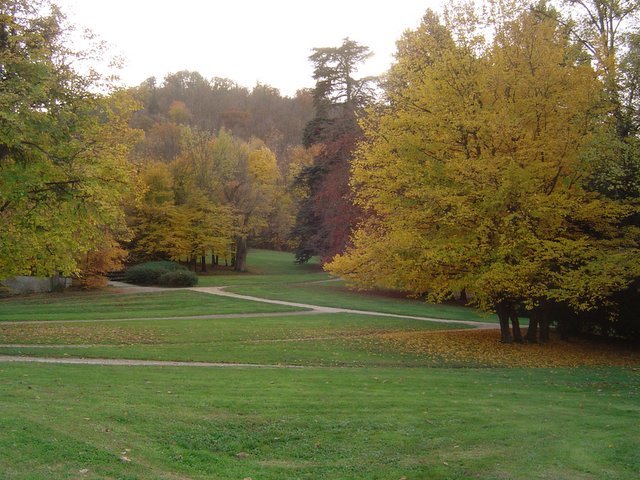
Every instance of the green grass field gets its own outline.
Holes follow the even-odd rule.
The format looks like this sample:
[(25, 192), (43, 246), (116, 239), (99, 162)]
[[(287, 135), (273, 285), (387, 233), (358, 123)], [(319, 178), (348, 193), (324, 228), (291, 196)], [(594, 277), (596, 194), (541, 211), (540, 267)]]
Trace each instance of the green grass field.
[(47, 295), (35, 295), (18, 298), (0, 299), (0, 326), (2, 321), (33, 321), (88, 320), (134, 318), (182, 317), (219, 314), (283, 312), (301, 310), (292, 307), (247, 301), (231, 298), (214, 296), (192, 291), (167, 289), (167, 291), (125, 294), (101, 293), (79, 294), (67, 293)]
[(21, 328), (0, 326), (0, 333), (4, 344), (19, 344), (14, 347), (0, 347), (0, 354), (61, 357), (78, 356), (89, 358), (124, 358), (148, 360), (190, 361), (327, 366), (379, 366), (383, 365), (410, 366), (438, 364), (436, 360), (389, 349), (377, 334), (400, 331), (414, 331), (419, 332), (443, 328), (442, 325), (426, 322), (342, 314), (287, 317), (238, 318), (207, 320), (167, 320), (49, 325), (26, 325)]
[[(0, 300), (0, 355), (200, 361), (258, 364), (266, 367), (213, 367), (68, 365), (0, 362), (0, 480), (65, 479), (241, 479), (266, 480), (299, 479), (636, 479), (640, 466), (640, 364), (626, 367), (534, 368), (495, 368), (463, 366), (424, 354), (403, 352), (385, 340), (386, 333), (422, 334), (455, 326), (414, 320), (351, 314), (287, 314), (272, 305), (171, 289), (157, 294), (71, 293)], [(228, 285), (235, 291), (281, 297), (287, 295), (299, 302), (336, 306), (419, 315), (439, 307), (389, 297), (359, 296), (331, 283), (313, 283), (327, 278), (311, 266), (295, 266), (287, 255), (254, 250), (249, 259), (257, 273), (208, 276), (200, 282)], [(158, 320), (168, 316), (211, 315), (233, 313), (237, 318)], [(450, 306), (439, 316), (458, 313), (458, 318), (483, 318), (473, 311)], [(266, 314), (242, 318), (242, 312)], [(87, 324), (60, 321), (85, 319)]]

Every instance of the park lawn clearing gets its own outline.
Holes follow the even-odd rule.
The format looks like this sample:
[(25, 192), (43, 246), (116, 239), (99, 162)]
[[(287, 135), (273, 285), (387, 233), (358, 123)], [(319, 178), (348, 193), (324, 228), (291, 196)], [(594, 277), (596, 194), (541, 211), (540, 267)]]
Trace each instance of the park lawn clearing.
[(474, 309), (455, 305), (439, 304), (431, 304), (421, 300), (410, 299), (382, 294), (369, 294), (362, 292), (351, 291), (340, 282), (327, 281), (310, 285), (305, 283), (290, 284), (283, 288), (277, 285), (261, 285), (229, 286), (227, 291), (244, 295), (288, 301), (305, 303), (322, 306), (385, 313), (443, 319), (485, 322), (497, 322), (497, 318), (493, 315), (485, 314)]
[(483, 322), (498, 322), (496, 317), (471, 308), (446, 304), (433, 304), (417, 299), (410, 299), (397, 292), (379, 292), (369, 293), (349, 290), (342, 281), (334, 278), (321, 270), (315, 259), (311, 260), (309, 264), (298, 265), (294, 263), (295, 256), (291, 253), (254, 249), (250, 251), (249, 263), (250, 273), (225, 275), (219, 274), (200, 276), (199, 286), (225, 286), (227, 291), (245, 295), (321, 306), (445, 319), (465, 320)]
[(136, 318), (181, 317), (224, 314), (285, 312), (301, 310), (297, 308), (211, 295), (182, 289), (168, 289), (164, 291), (141, 293), (110, 293), (108, 289), (103, 292), (83, 294), (85, 292), (34, 295), (23, 297), (13, 297), (0, 299), (0, 321), (39, 321), (86, 320)]
[(37, 478), (234, 479), (250, 478), (268, 480), (296, 478), (320, 479), (494, 479), (636, 479), (640, 456), (637, 423), (639, 412), (640, 379), (637, 371), (620, 368), (558, 369), (326, 368), (284, 369), (210, 368), (3, 364), (0, 368), (0, 441), (2, 478), (19, 479)]
[(305, 264), (296, 264), (294, 254), (286, 252), (281, 252), (259, 249), (251, 249), (249, 253), (248, 272), (236, 272), (228, 270), (221, 270), (209, 269), (208, 274), (200, 274), (198, 286), (260, 285), (264, 284), (275, 285), (316, 282), (331, 280), (331, 276), (322, 270), (316, 258)]

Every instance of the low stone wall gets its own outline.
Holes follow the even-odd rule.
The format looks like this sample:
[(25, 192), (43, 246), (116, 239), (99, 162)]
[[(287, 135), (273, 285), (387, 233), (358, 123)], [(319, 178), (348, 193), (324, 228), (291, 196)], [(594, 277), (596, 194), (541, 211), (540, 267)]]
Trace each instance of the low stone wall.
[(9, 289), (10, 293), (14, 294), (37, 293), (51, 292), (69, 287), (72, 283), (72, 279), (63, 277), (39, 277), (17, 276), (12, 278), (4, 280), (0, 283)]

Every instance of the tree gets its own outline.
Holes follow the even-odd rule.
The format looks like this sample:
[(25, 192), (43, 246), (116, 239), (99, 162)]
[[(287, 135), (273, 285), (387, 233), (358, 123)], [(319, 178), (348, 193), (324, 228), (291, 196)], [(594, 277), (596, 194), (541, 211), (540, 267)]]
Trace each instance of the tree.
[(127, 257), (128, 253), (107, 229), (105, 230), (102, 242), (97, 247), (83, 255), (79, 262), (80, 271), (78, 275), (82, 287), (87, 289), (103, 287), (108, 284), (108, 273), (122, 268)]
[(371, 86), (371, 78), (356, 79), (352, 76), (357, 72), (357, 67), (373, 55), (368, 47), (360, 45), (355, 41), (345, 38), (341, 46), (337, 47), (313, 48), (314, 53), (308, 58), (314, 65), (313, 79), (317, 81), (314, 91), (314, 99), (319, 115), (326, 118), (332, 116), (331, 111), (337, 107), (354, 112), (371, 101), (373, 97)]
[(622, 138), (628, 137), (630, 133), (628, 128), (626, 110), (623, 99), (624, 95), (620, 73), (620, 62), (628, 43), (630, 39), (629, 35), (637, 26), (638, 15), (640, 14), (640, 1), (636, 0), (562, 0), (569, 8), (564, 18), (554, 15), (560, 22), (568, 27), (573, 35), (584, 47), (593, 60), (594, 65), (603, 82), (605, 93), (612, 113), (617, 125), (618, 135)]
[(630, 207), (584, 187), (590, 170), (582, 155), (600, 126), (598, 112), (600, 85), (593, 70), (582, 59), (566, 30), (549, 18), (521, 8), (516, 14), (494, 15), (490, 20), (494, 30), (489, 43), (481, 33), (482, 19), (473, 10), (452, 9), (443, 25), (433, 12), (427, 12), (418, 30), (406, 33), (398, 47), (397, 63), (391, 70), (385, 101), (365, 123), (365, 138), (355, 160), (352, 179), (358, 203), (371, 214), (353, 234), (353, 246), (327, 266), (330, 272), (342, 276), (357, 286), (397, 288), (441, 300), (462, 289), (473, 294), (475, 305), (499, 315), (503, 342), (521, 339), (517, 313), (550, 302), (567, 305), (575, 312), (598, 308), (610, 293), (629, 285), (640, 272), (637, 231), (631, 226), (620, 227), (633, 211)]
[[(637, 33), (640, 17), (640, 2), (636, 0), (563, 0), (560, 4), (569, 7), (560, 13), (540, 5), (534, 10), (553, 19), (565, 27), (584, 49), (586, 55), (594, 66), (603, 86), (603, 103), (608, 115), (602, 122), (609, 128), (603, 129), (588, 155), (594, 167), (591, 171), (590, 185), (605, 195), (630, 199), (638, 197), (640, 181), (640, 145), (638, 141), (640, 130), (638, 97), (640, 82), (640, 46)], [(606, 149), (599, 148), (604, 141), (610, 147)]]
[(273, 202), (276, 197), (280, 176), (275, 156), (261, 141), (255, 141), (240, 146), (238, 161), (234, 166), (233, 176), (224, 183), (223, 188), (226, 203), (231, 206), (239, 222), (239, 229), (236, 235), (234, 267), (236, 271), (243, 271), (247, 270), (248, 237), (257, 231), (266, 227), (266, 221), (274, 208)]
[(135, 172), (127, 157), (128, 148), (137, 139), (127, 122), (135, 105), (127, 95), (115, 93), (108, 97), (93, 92), (102, 84), (100, 78), (94, 75), (82, 76), (72, 66), (83, 58), (63, 45), (65, 21), (59, 10), (46, 1), (7, 0), (0, 3), (0, 150), (0, 278), (20, 274), (50, 275), (75, 273), (84, 254), (100, 246), (104, 228), (122, 232), (123, 217), (122, 200), (135, 189)]
[(320, 255), (325, 262), (344, 249), (351, 228), (356, 222), (360, 213), (351, 200), (348, 184), (349, 161), (361, 134), (357, 121), (358, 116), (373, 97), (373, 78), (354, 78), (358, 65), (371, 56), (369, 49), (347, 38), (340, 47), (317, 48), (309, 58), (314, 65), (314, 77), (316, 84), (313, 94), (316, 116), (305, 128), (303, 143), (306, 147), (322, 145), (312, 165), (303, 169), (296, 180), (297, 184), (307, 191), (308, 195), (301, 203), (292, 235), (296, 240), (296, 262), (306, 262), (314, 255)]

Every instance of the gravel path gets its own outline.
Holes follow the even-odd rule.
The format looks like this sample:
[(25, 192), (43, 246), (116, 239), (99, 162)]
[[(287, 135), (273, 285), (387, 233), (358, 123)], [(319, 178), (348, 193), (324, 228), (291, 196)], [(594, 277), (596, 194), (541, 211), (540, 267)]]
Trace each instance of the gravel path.
[(290, 365), (280, 365), (237, 363), (205, 362), (168, 361), (122, 359), (82, 358), (65, 358), (0, 355), (0, 362), (15, 363), (21, 362), (32, 363), (61, 364), (103, 365), (110, 366), (155, 366), (206, 367), (212, 367), (239, 368), (243, 367), (248, 368), (304, 368), (300, 366)]

